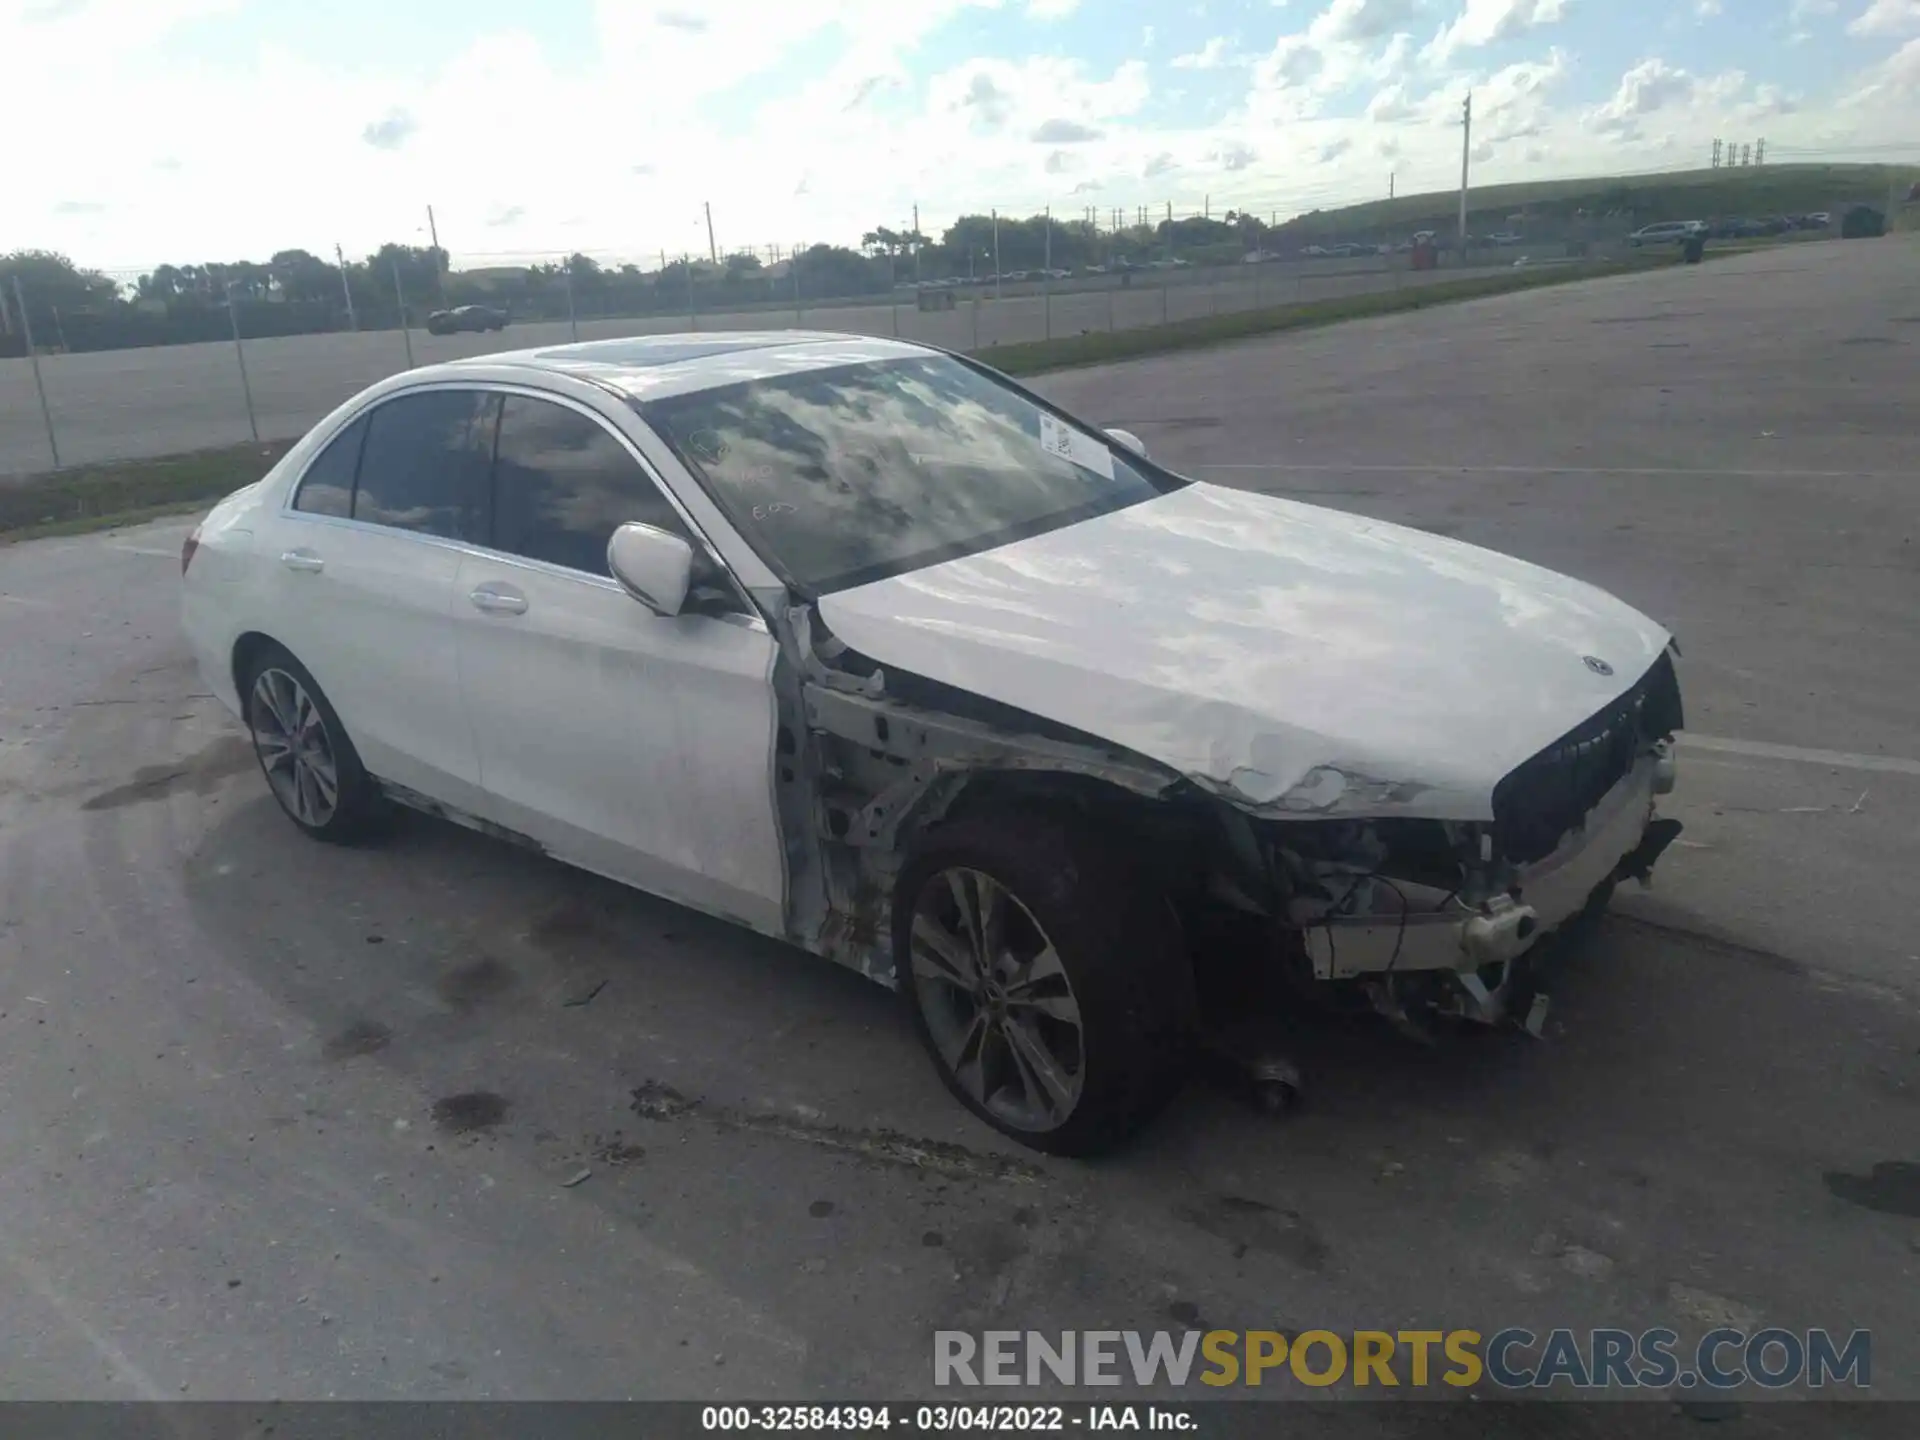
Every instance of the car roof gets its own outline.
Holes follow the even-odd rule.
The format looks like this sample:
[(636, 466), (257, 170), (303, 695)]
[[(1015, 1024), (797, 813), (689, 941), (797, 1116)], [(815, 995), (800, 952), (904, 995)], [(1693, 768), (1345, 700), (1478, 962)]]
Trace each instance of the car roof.
[(476, 356), (433, 367), (450, 378), (475, 368), (503, 366), (546, 371), (588, 380), (637, 400), (650, 400), (835, 366), (932, 354), (927, 348), (899, 341), (829, 332), (781, 331), (647, 335), (533, 348)]

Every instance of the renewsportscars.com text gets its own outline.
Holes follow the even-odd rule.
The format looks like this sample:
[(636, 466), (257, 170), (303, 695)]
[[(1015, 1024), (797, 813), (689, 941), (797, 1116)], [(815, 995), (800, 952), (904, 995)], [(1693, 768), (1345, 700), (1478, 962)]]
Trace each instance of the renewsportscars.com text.
[(1541, 1335), (1516, 1326), (1486, 1335), (1474, 1330), (1308, 1331), (1290, 1335), (1279, 1331), (939, 1331), (934, 1336), (934, 1381), (937, 1386), (1158, 1386), (1260, 1387), (1264, 1385), (1467, 1388), (1486, 1382), (1506, 1390), (1568, 1388), (1583, 1390), (1786, 1388), (1790, 1386), (1867, 1388), (1871, 1383), (1871, 1333), (1855, 1329), (1844, 1336), (1822, 1329), (1711, 1330), (1689, 1347), (1673, 1329), (1556, 1329)]

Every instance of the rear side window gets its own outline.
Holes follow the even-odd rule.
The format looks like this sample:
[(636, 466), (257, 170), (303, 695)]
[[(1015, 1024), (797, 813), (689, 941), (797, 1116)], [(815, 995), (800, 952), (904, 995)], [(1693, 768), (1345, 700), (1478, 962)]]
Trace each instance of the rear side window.
[(337, 436), (308, 467), (295, 498), (294, 508), (301, 512), (338, 518), (348, 518), (352, 512), (353, 485), (367, 426), (366, 419), (356, 420)]
[(353, 518), (375, 524), (454, 539), (474, 538), (487, 484), (498, 409), (498, 396), (478, 391), (444, 390), (403, 396), (380, 405), (369, 417), (353, 501)]
[(564, 406), (522, 396), (505, 396), (500, 425), (493, 487), (494, 549), (600, 576), (607, 576), (606, 550), (614, 529), (627, 522), (643, 522), (688, 539), (699, 553), (701, 548), (657, 485), (619, 440), (600, 422)]

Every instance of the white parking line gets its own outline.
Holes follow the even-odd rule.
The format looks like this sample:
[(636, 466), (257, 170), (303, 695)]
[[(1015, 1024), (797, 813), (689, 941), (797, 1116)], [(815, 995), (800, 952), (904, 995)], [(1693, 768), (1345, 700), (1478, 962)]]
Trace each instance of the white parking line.
[(1920, 776), (1920, 760), (1901, 757), (1858, 754), (1742, 740), (1683, 732), (1678, 738), (1682, 748), (1837, 768)]
[(175, 560), (179, 559), (180, 551), (113, 543), (103, 543), (101, 548), (121, 553)]
[(44, 609), (58, 609), (53, 603), (26, 597), (9, 595), (0, 593), (0, 603), (11, 604), (25, 608)]

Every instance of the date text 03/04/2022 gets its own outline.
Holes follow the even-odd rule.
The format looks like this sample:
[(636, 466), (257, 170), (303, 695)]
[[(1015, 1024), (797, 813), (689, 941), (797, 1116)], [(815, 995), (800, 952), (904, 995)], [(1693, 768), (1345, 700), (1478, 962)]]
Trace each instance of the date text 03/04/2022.
[(1155, 1405), (1000, 1405), (986, 1404), (778, 1405), (706, 1405), (701, 1412), (702, 1431), (747, 1433), (760, 1432), (838, 1431), (856, 1433), (901, 1431), (931, 1433), (959, 1432), (997, 1434), (1026, 1432), (1111, 1431), (1193, 1432), (1198, 1426), (1188, 1410)]

